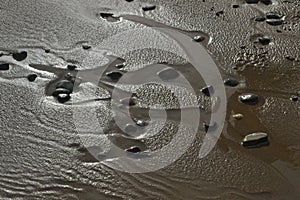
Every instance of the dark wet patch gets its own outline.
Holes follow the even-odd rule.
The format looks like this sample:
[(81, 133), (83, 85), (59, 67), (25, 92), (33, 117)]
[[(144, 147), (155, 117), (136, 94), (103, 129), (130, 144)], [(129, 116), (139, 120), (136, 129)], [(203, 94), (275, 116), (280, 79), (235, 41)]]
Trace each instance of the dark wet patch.
[(45, 53), (50, 53), (52, 51), (49, 49), (45, 49)]
[(241, 7), (239, 5), (235, 4), (231, 6), (233, 7), (231, 8), (236, 8), (234, 9)]
[(27, 78), (30, 82), (34, 82), (38, 76), (35, 74), (31, 74), (27, 76)]
[(224, 11), (219, 11), (216, 13), (216, 17), (217, 15), (218, 17), (224, 14)]
[(10, 66), (8, 63), (2, 63), (4, 64), (0, 64), (0, 71), (5, 71), (9, 70)]
[(20, 51), (22, 52), (17, 52), (12, 54), (12, 57), (17, 61), (22, 61), (26, 59), (27, 57), (27, 52), (25, 51)]

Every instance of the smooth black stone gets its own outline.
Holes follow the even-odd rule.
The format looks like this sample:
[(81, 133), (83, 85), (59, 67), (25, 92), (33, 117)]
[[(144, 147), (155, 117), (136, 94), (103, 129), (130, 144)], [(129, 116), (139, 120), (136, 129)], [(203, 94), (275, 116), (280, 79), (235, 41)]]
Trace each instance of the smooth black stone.
[(52, 94), (52, 96), (57, 97), (61, 94), (71, 94), (71, 91), (67, 89), (61, 88), (57, 88)]
[(170, 68), (166, 69), (165, 69), (159, 72), (158, 73), (158, 77), (159, 75), (160, 79), (164, 80), (168, 80), (175, 79), (178, 77), (179, 77), (179, 73), (174, 69)]
[(272, 1), (270, 0), (260, 0), (261, 2), (267, 5), (273, 4), (272, 3)]
[(51, 50), (49, 49), (45, 49), (45, 53), (50, 53)]
[(290, 99), (295, 102), (297, 102), (299, 99), (299, 97), (295, 95), (292, 95)]
[(137, 120), (136, 123), (136, 125), (140, 127), (144, 127), (148, 125), (148, 123), (142, 120)]
[(119, 80), (123, 75), (122, 73), (118, 72), (107, 72), (106, 75), (108, 77), (112, 80), (115, 81)]
[(231, 7), (235, 8), (239, 8), (241, 6), (238, 5), (234, 5)]
[(135, 133), (137, 131), (137, 127), (133, 125), (130, 125), (130, 124), (125, 127), (125, 132), (129, 134), (131, 133)]
[(278, 19), (268, 19), (267, 18), (266, 23), (273, 26), (279, 26), (283, 24), (283, 20), (281, 19), (276, 20)]
[(63, 81), (59, 81), (56, 85), (56, 88), (61, 88), (69, 90), (71, 94), (73, 92), (74, 84), (74, 83), (68, 80), (61, 80)]
[(76, 69), (78, 67), (75, 65), (68, 65), (67, 68), (72, 71)]
[(196, 36), (192, 39), (196, 42), (201, 42), (205, 40), (205, 37), (203, 36)]
[(22, 51), (22, 52), (13, 53), (12, 57), (17, 61), (22, 61), (26, 59), (27, 57), (27, 52), (26, 51)]
[(266, 14), (266, 18), (269, 19), (281, 19), (283, 16), (279, 14), (271, 12), (267, 13)]
[(245, 104), (253, 105), (257, 104), (259, 100), (259, 96), (255, 94), (250, 93), (248, 94), (244, 94), (239, 96), (240, 103), (241, 102)]
[(141, 152), (141, 149), (139, 147), (135, 146), (130, 148), (129, 148), (124, 151), (126, 151), (132, 153), (137, 153)]
[(70, 94), (66, 94), (62, 93), (63, 94), (58, 94), (57, 99), (59, 103), (64, 103), (70, 100), (71, 99)]
[(227, 79), (225, 80), (224, 81), (224, 85), (226, 86), (235, 87), (239, 85), (239, 81), (238, 81), (234, 79)]
[(205, 132), (212, 131), (216, 130), (217, 128), (218, 127), (216, 122), (212, 122), (210, 121), (208, 122), (204, 122), (203, 127), (204, 125)]
[(91, 46), (87, 44), (83, 44), (82, 47), (85, 51), (86, 50), (91, 49)]
[(156, 8), (156, 6), (155, 5), (151, 5), (149, 6), (145, 6), (142, 8), (144, 12), (145, 11), (149, 11), (157, 9)]
[(125, 67), (126, 65), (126, 63), (119, 63), (121, 64), (117, 64), (115, 67), (119, 69), (121, 69)]
[(245, 3), (252, 4), (256, 4), (260, 1), (258, 0), (244, 0), (247, 2)]
[(211, 96), (212, 93), (213, 95), (214, 91), (214, 90), (212, 86), (208, 86), (203, 88), (202, 87), (201, 92), (207, 96)]
[(267, 19), (264, 17), (256, 17), (255, 20), (257, 22), (263, 22)]
[(3, 63), (5, 64), (0, 64), (0, 71), (4, 71), (9, 70), (9, 64), (7, 63)]
[(31, 74), (27, 76), (27, 78), (30, 82), (34, 82), (38, 76), (35, 74)]
[(128, 2), (133, 2), (135, 0), (124, 0)]
[(262, 37), (258, 39), (261, 44), (264, 45), (268, 45), (271, 41), (268, 37)]

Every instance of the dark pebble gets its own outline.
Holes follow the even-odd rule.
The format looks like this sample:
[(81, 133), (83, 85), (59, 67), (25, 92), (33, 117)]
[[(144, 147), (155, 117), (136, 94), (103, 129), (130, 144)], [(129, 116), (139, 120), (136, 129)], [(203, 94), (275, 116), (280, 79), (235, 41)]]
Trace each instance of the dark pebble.
[(252, 4), (256, 4), (260, 1), (258, 0), (244, 0), (247, 2), (245, 3)]
[(125, 131), (127, 134), (134, 133), (137, 131), (137, 127), (133, 125), (129, 125), (131, 124), (127, 125), (126, 124)]
[(290, 97), (291, 101), (297, 102), (299, 99), (299, 97), (295, 95), (293, 95)]
[(109, 13), (100, 13), (100, 16), (104, 19), (110, 22), (119, 22), (120, 21), (120, 17), (118, 16), (113, 15), (115, 14)]
[(5, 64), (0, 64), (0, 70), (3, 71), (9, 70), (9, 64), (7, 63), (3, 63)]
[(286, 56), (286, 59), (290, 61), (295, 61), (297, 59), (294, 57), (290, 56)]
[(45, 53), (50, 53), (51, 50), (49, 49), (45, 49)]
[(238, 81), (234, 79), (227, 79), (225, 80), (224, 81), (224, 85), (226, 86), (235, 87), (239, 85), (239, 81)]
[(220, 11), (216, 13), (216, 17), (217, 15), (218, 17), (224, 14), (224, 11)]
[(271, 42), (270, 38), (266, 37), (262, 37), (258, 39), (261, 44), (263, 45), (267, 45)]
[(13, 53), (12, 57), (17, 61), (22, 61), (26, 59), (27, 57), (27, 52), (26, 51), (22, 51), (22, 52)]
[(123, 75), (121, 72), (107, 72), (106, 75), (108, 77), (112, 80), (115, 81), (119, 80)]
[(255, 20), (257, 22), (263, 22), (267, 19), (264, 17), (256, 17)]
[(204, 122), (203, 127), (204, 125), (205, 132), (212, 131), (216, 130), (217, 128), (218, 127), (216, 122), (212, 122), (210, 121), (208, 122)]
[(68, 65), (67, 68), (72, 71), (76, 69), (78, 67), (75, 65)]
[(135, 146), (133, 147), (131, 147), (125, 150), (127, 152), (133, 153), (137, 153), (141, 152), (141, 149), (139, 147)]
[(82, 47), (85, 51), (86, 50), (91, 49), (91, 46), (87, 44), (83, 44)]
[(267, 13), (266, 14), (266, 18), (269, 19), (281, 19), (283, 16), (279, 14), (271, 12)]
[(242, 146), (249, 148), (259, 147), (268, 145), (269, 143), (268, 139), (268, 135), (265, 133), (251, 133), (253, 134), (248, 135), (243, 139)]
[(57, 97), (61, 94), (70, 94), (71, 93), (70, 90), (69, 90), (62, 88), (57, 88), (52, 94), (52, 96)]
[(142, 7), (143, 11), (149, 11), (157, 9), (156, 8), (156, 6), (154, 5), (149, 5), (151, 6), (146, 6)]
[(279, 26), (283, 24), (283, 20), (281, 19), (268, 19), (267, 18), (266, 23), (273, 26)]
[(31, 74), (27, 76), (27, 78), (30, 82), (34, 82), (38, 76), (35, 74)]
[(158, 77), (159, 75), (160, 79), (164, 80), (168, 80), (175, 79), (180, 76), (179, 75), (179, 74), (175, 69), (171, 68), (168, 68), (163, 70), (159, 72), (158, 73)]
[(240, 103), (241, 102), (245, 104), (253, 105), (257, 104), (259, 100), (259, 96), (255, 94), (250, 93), (248, 94), (244, 94), (239, 96)]
[(205, 39), (205, 37), (203, 36), (196, 36), (192, 39), (196, 42), (203, 42)]
[(268, 5), (272, 4), (272, 1), (270, 0), (259, 0), (266, 5)]
[(71, 94), (73, 92), (74, 84), (74, 83), (68, 80), (61, 80), (63, 81), (59, 81), (56, 85), (56, 88), (61, 88), (69, 90)]
[(234, 5), (231, 7), (235, 8), (239, 8), (239, 5)]
[(207, 96), (211, 96), (212, 93), (213, 95), (214, 91), (214, 90), (212, 86), (208, 86), (203, 88), (202, 87), (201, 92)]
[(135, 0), (124, 0), (128, 2), (133, 2)]
[(58, 94), (57, 98), (58, 102), (63, 103), (64, 103), (70, 100), (71, 99), (70, 94), (69, 94), (61, 93), (63, 94)]
[(140, 127), (144, 127), (148, 125), (149, 124), (145, 121), (141, 120), (137, 120), (136, 123), (136, 125)]
[(126, 65), (126, 63), (119, 63), (121, 64), (116, 64), (115, 68), (116, 66), (116, 68), (121, 69), (125, 67)]

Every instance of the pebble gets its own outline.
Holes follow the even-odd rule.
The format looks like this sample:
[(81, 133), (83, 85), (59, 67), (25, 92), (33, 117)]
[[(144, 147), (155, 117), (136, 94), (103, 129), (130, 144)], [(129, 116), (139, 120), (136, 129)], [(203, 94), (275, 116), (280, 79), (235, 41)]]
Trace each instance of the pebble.
[(266, 23), (273, 26), (278, 26), (283, 24), (283, 20), (281, 19), (276, 20), (278, 19), (268, 19), (267, 18)]
[(27, 52), (25, 51), (20, 51), (22, 52), (13, 53), (12, 57), (17, 61), (22, 61), (26, 59), (27, 57)]
[(86, 50), (91, 49), (91, 46), (87, 44), (83, 44), (82, 47), (85, 51)]
[(245, 3), (252, 4), (256, 4), (260, 1), (258, 0), (244, 0), (247, 2)]
[(286, 56), (286, 59), (290, 61), (295, 61), (297, 59), (294, 57), (290, 56)]
[(45, 53), (50, 53), (51, 50), (49, 49), (45, 49)]
[(135, 0), (124, 0), (128, 2), (133, 2)]
[(27, 78), (30, 82), (34, 82), (38, 76), (35, 74), (29, 74), (27, 77)]
[(263, 45), (267, 45), (271, 42), (270, 38), (269, 38), (265, 36), (258, 39), (258, 41)]
[(141, 149), (139, 148), (140, 147), (135, 146), (131, 147), (125, 150), (127, 152), (133, 153), (137, 153), (141, 152)]
[(106, 75), (108, 77), (112, 80), (115, 81), (119, 80), (123, 75), (121, 72), (107, 72)]
[(249, 148), (254, 147), (258, 147), (265, 146), (269, 144), (268, 138), (268, 134), (259, 132), (260, 133), (253, 133), (246, 136), (243, 140), (241, 144), (243, 146)]
[(70, 94), (69, 94), (61, 93), (63, 94), (58, 94), (57, 98), (58, 102), (63, 103), (64, 103), (70, 100), (71, 99)]
[(5, 64), (0, 64), (0, 71), (4, 71), (9, 70), (9, 64), (7, 63), (3, 63)]
[(180, 76), (179, 75), (179, 74), (175, 69), (171, 68), (166, 68), (168, 69), (161, 70), (160, 73), (159, 71), (157, 75), (163, 80), (168, 80), (175, 79)]
[(290, 98), (291, 101), (297, 102), (299, 99), (299, 97), (295, 95), (292, 95)]
[(121, 69), (125, 67), (126, 65), (126, 63), (119, 63), (121, 64), (117, 64), (115, 67), (119, 69)]
[(210, 122), (212, 121), (206, 122), (208, 121), (204, 122), (203, 124), (205, 131), (206, 132), (210, 131), (208, 130), (212, 131), (216, 130), (217, 126), (218, 127), (216, 122)]
[(263, 22), (267, 19), (264, 17), (256, 17), (255, 20), (257, 22)]
[(232, 117), (237, 120), (240, 120), (244, 118), (244, 115), (242, 114), (234, 114)]
[(75, 65), (67, 65), (67, 68), (72, 71), (73, 71), (78, 67)]
[(144, 11), (149, 11), (157, 9), (156, 8), (156, 6), (154, 5), (148, 5), (150, 6), (146, 6), (142, 7), (143, 12)]
[(272, 4), (272, 1), (270, 0), (259, 0), (266, 5), (268, 5)]
[(137, 127), (133, 125), (130, 124), (126, 125), (125, 130), (125, 131), (127, 134), (134, 133), (137, 131)]
[(149, 124), (145, 121), (141, 120), (137, 120), (136, 123), (136, 125), (140, 127), (144, 127), (148, 125)]
[(104, 19), (110, 22), (119, 22), (120, 21), (120, 17), (113, 15), (115, 14), (109, 13), (100, 13), (100, 16)]
[(235, 8), (239, 8), (239, 5), (236, 4), (231, 7)]
[(63, 88), (58, 88), (51, 94), (55, 97), (57, 97), (62, 94), (68, 94), (72, 93), (68, 90)]
[(200, 90), (200, 91), (207, 96), (210, 97), (212, 93), (213, 95), (214, 91), (214, 90), (212, 86), (207, 86), (203, 88)]
[(272, 12), (268, 12), (270, 13), (266, 13), (266, 18), (269, 19), (282, 19), (283, 16), (279, 14)]
[(203, 36), (196, 36), (192, 39), (196, 42), (201, 42), (205, 40), (205, 37)]
[(71, 94), (73, 92), (74, 84), (74, 83), (68, 80), (61, 80), (63, 81), (59, 81), (56, 85), (57, 90), (58, 88), (62, 88), (70, 91)]
[(234, 79), (227, 79), (225, 80), (224, 81), (224, 85), (226, 86), (235, 87), (239, 85), (239, 81), (238, 81)]
[(255, 94), (249, 93), (248, 94), (244, 94), (239, 96), (239, 101), (245, 104), (253, 105), (257, 104), (259, 100), (259, 96)]

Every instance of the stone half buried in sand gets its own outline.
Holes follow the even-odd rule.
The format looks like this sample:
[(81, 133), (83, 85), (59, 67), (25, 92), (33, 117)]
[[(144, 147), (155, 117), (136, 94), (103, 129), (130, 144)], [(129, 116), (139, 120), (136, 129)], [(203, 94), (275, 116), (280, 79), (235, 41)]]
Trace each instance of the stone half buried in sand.
[(268, 134), (267, 133), (257, 132), (258, 133), (253, 133), (248, 135), (244, 138), (242, 143), (240, 144), (243, 146), (248, 148), (252, 148), (265, 146), (269, 145), (268, 136)]

